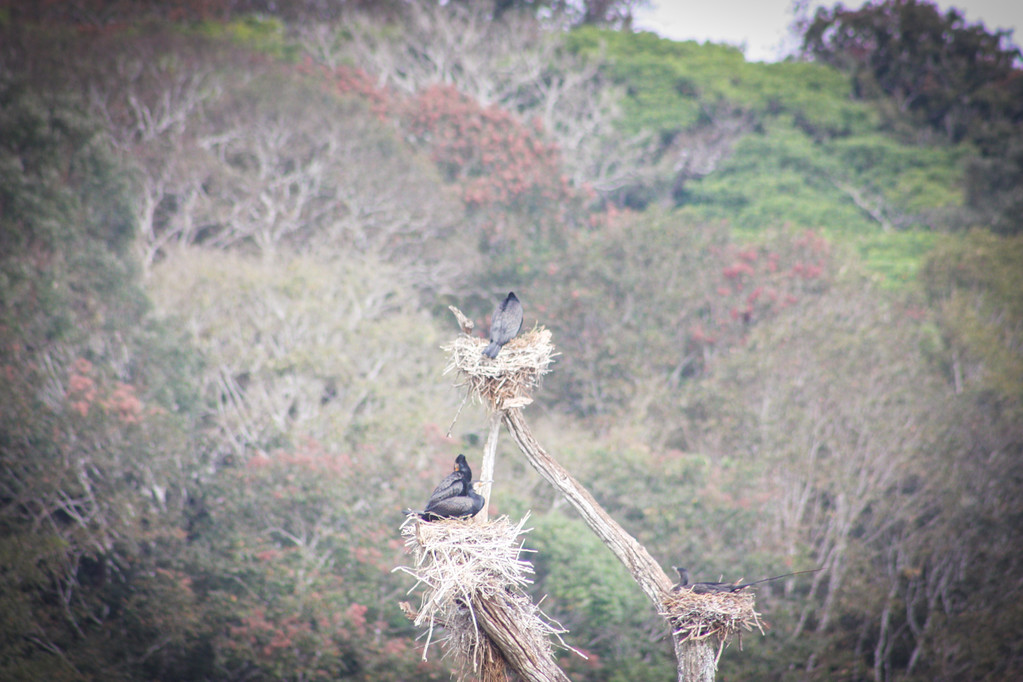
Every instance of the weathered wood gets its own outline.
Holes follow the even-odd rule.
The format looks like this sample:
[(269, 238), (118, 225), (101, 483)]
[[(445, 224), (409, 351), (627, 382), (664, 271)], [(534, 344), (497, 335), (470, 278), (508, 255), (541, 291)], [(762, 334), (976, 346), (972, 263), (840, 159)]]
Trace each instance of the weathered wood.
[(554, 659), (548, 652), (540, 650), (536, 643), (522, 640), (522, 634), (532, 631), (528, 624), (519, 623), (516, 617), (518, 611), (513, 608), (505, 608), (499, 594), (492, 597), (483, 597), (476, 595), (473, 599), (473, 611), (481, 628), (499, 650), (508, 666), (527, 682), (570, 682), (570, 678), (559, 668)]
[(714, 682), (716, 671), (716, 654), (710, 640), (692, 640), (681, 642), (678, 637), (674, 637), (674, 646), (678, 664), (678, 682)]
[[(625, 566), (659, 612), (662, 607), (662, 599), (674, 584), (660, 566), (639, 542), (626, 532), (570, 474), (540, 446), (533, 436), (519, 408), (511, 408), (503, 412), (504, 421), (513, 437), (531, 465), (546, 480), (564, 495), (594, 532)], [(674, 635), (673, 642), (678, 663), (678, 682), (713, 682), (716, 670), (716, 658), (714, 650), (708, 641), (681, 641)]]
[(495, 412), (490, 415), (490, 428), (487, 440), (485, 444), (480, 473), (480, 488), (479, 492), (486, 500), (483, 509), (476, 515), (477, 523), (487, 523), (488, 515), (496, 457), (496, 453), (501, 421), (500, 413)]
[(606, 512), (585, 488), (580, 484), (536, 442), (518, 407), (503, 411), (505, 424), (532, 466), (546, 480), (564, 495), (595, 533), (624, 564), (640, 587), (656, 607), (660, 608), (663, 596), (670, 590), (673, 584), (655, 559)]
[[(508, 664), (504, 655), (493, 639), (488, 637), (484, 632), (481, 650), (479, 655), (482, 660), (473, 660), (474, 671), (478, 676), (480, 682), (507, 682), (507, 672)], [(399, 608), (410, 622), (415, 623), (419, 612), (408, 602), (403, 601), (398, 604)], [(471, 618), (466, 608), (466, 617)]]

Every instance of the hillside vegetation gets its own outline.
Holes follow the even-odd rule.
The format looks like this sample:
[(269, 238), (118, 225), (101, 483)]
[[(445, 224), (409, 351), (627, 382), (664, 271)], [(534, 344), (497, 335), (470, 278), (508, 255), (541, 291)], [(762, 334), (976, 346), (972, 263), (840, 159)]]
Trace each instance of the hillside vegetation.
[[(1023, 188), (1023, 69), (1011, 38), (914, 0), (821, 10), (806, 24), (802, 53), (778, 64), (750, 63), (732, 46), (675, 42), (628, 30), (629, 2), (138, 2), (94, 1), (0, 3), (0, 678), (7, 680), (449, 680), (451, 671), (434, 646), (427, 660), (398, 604), (409, 587), (399, 533), (402, 509), (421, 505), (459, 451), (478, 464), (487, 427), (481, 408), (461, 405), (439, 347), (458, 332), (447, 305), (459, 306), (484, 330), (496, 300), (514, 289), (532, 323), (548, 326), (560, 354), (528, 415), (542, 443), (664, 567), (683, 564), (704, 580), (755, 578), (822, 566), (821, 572), (758, 587), (757, 606), (769, 627), (722, 654), (721, 680), (985, 680), (1023, 677)], [(536, 600), (569, 631), (559, 662), (574, 681), (615, 682), (675, 679), (670, 635), (624, 569), (506, 442), (501, 442), (492, 511), (531, 518)]]

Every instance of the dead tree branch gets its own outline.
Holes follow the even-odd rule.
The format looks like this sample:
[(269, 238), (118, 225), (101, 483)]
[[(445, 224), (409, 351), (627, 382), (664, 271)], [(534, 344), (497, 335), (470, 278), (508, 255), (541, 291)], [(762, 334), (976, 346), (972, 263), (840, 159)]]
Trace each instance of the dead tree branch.
[[(519, 408), (512, 408), (502, 411), (503, 419), (511, 434), (533, 468), (549, 483), (563, 494), (593, 531), (626, 567), (638, 585), (661, 613), (665, 597), (672, 589), (672, 582), (645, 548), (619, 525), (578, 481), (543, 449), (533, 436)], [(713, 682), (716, 669), (716, 658), (714, 648), (708, 640), (686, 640), (673, 634), (673, 642), (678, 662), (678, 682)]]

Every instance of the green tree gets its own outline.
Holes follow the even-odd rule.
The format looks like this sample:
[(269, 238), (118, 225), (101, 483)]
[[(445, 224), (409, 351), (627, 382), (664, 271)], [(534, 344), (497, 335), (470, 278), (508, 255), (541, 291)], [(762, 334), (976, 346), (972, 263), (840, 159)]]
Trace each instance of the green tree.
[(920, 130), (935, 132), (951, 142), (968, 141), (977, 146), (977, 158), (967, 167), (968, 203), (973, 212), (964, 222), (982, 221), (1003, 234), (1020, 231), (1020, 181), (1023, 176), (1020, 118), (1023, 112), (1023, 74), (1020, 51), (1011, 41), (1010, 31), (989, 31), (981, 24), (967, 24), (961, 11), (953, 8), (942, 14), (932, 2), (912, 0), (892, 0), (870, 3), (855, 11), (839, 5), (831, 9), (819, 8), (803, 39), (803, 52), (807, 57), (830, 64), (853, 76), (856, 96), (873, 102), (886, 117), (888, 125), (905, 137), (925, 137)]
[[(955, 141), (964, 139), (976, 121), (993, 115), (1000, 118), (1018, 113), (1019, 102), (1002, 101), (997, 93), (1009, 79), (1018, 78), (1016, 69), (1021, 52), (1009, 42), (1009, 31), (988, 32), (981, 24), (968, 25), (961, 11), (953, 8), (943, 15), (933, 3), (915, 0), (891, 0), (871, 3), (857, 10), (849, 10), (840, 5), (831, 9), (819, 8), (804, 35), (803, 53), (854, 74), (858, 96), (870, 98), (882, 95), (891, 97), (899, 111), (919, 115), (921, 121)], [(995, 102), (1018, 111), (990, 111)]]
[(938, 313), (938, 320), (948, 348), (939, 358), (957, 394), (967, 393), (985, 402), (1010, 421), (1023, 418), (1023, 343), (1020, 331), (1023, 326), (1023, 297), (1020, 293), (1023, 282), (1023, 238), (1017, 236), (1008, 238), (974, 230), (959, 238), (944, 238), (930, 255), (924, 273), (924, 280), (930, 297)]

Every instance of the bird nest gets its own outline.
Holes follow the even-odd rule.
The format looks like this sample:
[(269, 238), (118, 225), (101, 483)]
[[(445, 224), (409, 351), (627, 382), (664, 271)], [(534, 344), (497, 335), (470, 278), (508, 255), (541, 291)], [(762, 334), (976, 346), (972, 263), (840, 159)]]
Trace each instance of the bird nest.
[(514, 338), (502, 347), (497, 357), (493, 359), (483, 356), (482, 351), (488, 344), (487, 340), (470, 334), (471, 325), (458, 310), (452, 307), (454, 313), (460, 322), (464, 333), (441, 348), (450, 355), (444, 375), (457, 370), (463, 380), (458, 386), (467, 386), (467, 397), (488, 405), (496, 411), (531, 404), (533, 389), (539, 385), (542, 376), (550, 372), (550, 366), (556, 353), (551, 342), (551, 332), (542, 326), (538, 326)]
[(530, 650), (552, 656), (551, 635), (564, 645), (560, 635), (566, 631), (542, 613), (524, 592), (533, 572), (531, 563), (519, 557), (524, 550), (520, 538), (528, 515), (513, 525), (505, 515), (484, 524), (468, 519), (449, 519), (424, 523), (414, 516), (408, 517), (401, 527), (407, 552), (413, 556), (413, 567), (400, 566), (393, 570), (405, 572), (417, 580), (408, 593), (423, 585), (419, 610), (403, 601), (401, 608), (417, 628), (425, 628), (424, 661), (436, 627), (443, 628), (445, 635), (438, 640), (447, 654), (455, 655), (464, 678), (468, 669), (486, 679), (503, 679), (503, 675), (495, 676), (486, 674), (487, 668), (503, 670), (504, 663), (500, 653), (481, 628), (476, 611), (481, 604), (495, 605), (516, 623), (516, 638), (527, 643)]
[(718, 657), (729, 638), (738, 635), (741, 643), (741, 636), (744, 631), (751, 631), (755, 626), (763, 635), (763, 628), (755, 608), (755, 598), (753, 593), (745, 590), (733, 593), (718, 593), (700, 594), (684, 589), (670, 593), (663, 601), (661, 615), (668, 619), (673, 629), (673, 635), (682, 641), (716, 639), (719, 643)]

